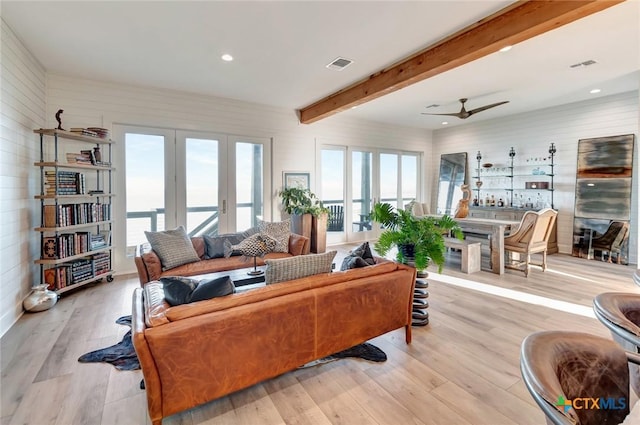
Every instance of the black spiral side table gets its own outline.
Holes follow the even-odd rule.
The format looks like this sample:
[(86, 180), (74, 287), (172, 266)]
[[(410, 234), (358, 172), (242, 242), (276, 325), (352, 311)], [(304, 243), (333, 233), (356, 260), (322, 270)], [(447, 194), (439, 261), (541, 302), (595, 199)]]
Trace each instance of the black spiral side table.
[(428, 290), (428, 283), (426, 279), (429, 275), (427, 273), (418, 271), (418, 276), (415, 283), (415, 287), (413, 296), (412, 315), (412, 326), (426, 326), (429, 322), (429, 314), (427, 310), (429, 306), (427, 299), (429, 295)]

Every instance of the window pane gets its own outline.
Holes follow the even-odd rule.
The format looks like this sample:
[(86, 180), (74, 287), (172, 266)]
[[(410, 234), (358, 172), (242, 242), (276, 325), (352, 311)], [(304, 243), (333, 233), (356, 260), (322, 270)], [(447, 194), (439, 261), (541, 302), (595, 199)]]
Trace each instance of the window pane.
[(418, 178), (417, 174), (418, 158), (414, 155), (402, 155), (402, 176), (401, 180), (402, 186), (402, 204), (404, 205), (417, 198), (417, 182)]
[(360, 152), (354, 151), (352, 154), (352, 192), (353, 196), (352, 203), (352, 228), (354, 232), (358, 232), (371, 230), (371, 223), (368, 217), (371, 209), (372, 191), (372, 152)]
[(344, 199), (345, 195), (344, 184), (344, 150), (323, 149), (321, 152), (321, 174), (322, 178), (321, 185), (320, 196), (325, 207), (330, 208), (330, 216), (328, 220), (328, 231), (333, 232), (344, 232)]
[(397, 207), (398, 191), (398, 155), (394, 154), (380, 153), (380, 190), (381, 202), (386, 202), (390, 204), (394, 207)]
[(154, 231), (165, 230), (165, 220), (164, 183), (165, 179), (164, 166), (164, 136), (126, 133), (125, 137), (126, 177), (127, 246), (139, 245), (147, 242), (144, 231)]

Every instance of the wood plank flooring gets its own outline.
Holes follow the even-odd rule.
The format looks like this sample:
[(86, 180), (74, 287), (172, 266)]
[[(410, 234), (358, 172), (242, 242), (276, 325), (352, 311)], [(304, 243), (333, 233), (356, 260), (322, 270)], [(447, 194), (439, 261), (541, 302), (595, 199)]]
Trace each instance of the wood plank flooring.
[[(543, 425), (544, 417), (529, 395), (521, 380), (519, 368), (519, 350), (522, 339), (533, 331), (560, 329), (580, 331), (610, 337), (605, 328), (589, 314), (593, 297), (605, 291), (640, 292), (631, 280), (635, 268), (576, 258), (560, 254), (549, 256), (549, 268), (545, 273), (535, 267), (527, 278), (521, 273), (509, 269), (503, 277), (484, 271), (468, 275), (461, 273), (458, 254), (451, 253), (442, 275), (430, 271), (429, 303), (430, 325), (413, 328), (413, 344), (406, 346), (402, 330), (389, 333), (371, 341), (387, 353), (388, 361), (380, 364), (352, 359), (346, 359), (292, 372), (163, 420), (166, 425), (232, 424), (261, 425), (289, 424), (312, 425), (402, 424), (429, 425)], [(65, 295), (52, 310), (24, 315), (1, 340), (0, 424), (59, 425), (149, 425), (144, 391), (139, 389), (141, 371), (118, 371), (108, 364), (80, 364), (76, 359), (85, 352), (115, 344), (129, 328), (114, 323), (119, 316), (130, 314), (133, 289), (138, 286), (137, 276), (117, 277), (113, 283), (99, 283)], [(338, 246), (337, 267), (350, 246)], [(567, 306), (577, 305), (580, 314), (570, 313)], [(478, 289), (465, 287), (474, 283), (485, 284)], [(521, 297), (527, 295), (536, 296), (535, 303)], [(554, 300), (571, 304), (553, 307)]]

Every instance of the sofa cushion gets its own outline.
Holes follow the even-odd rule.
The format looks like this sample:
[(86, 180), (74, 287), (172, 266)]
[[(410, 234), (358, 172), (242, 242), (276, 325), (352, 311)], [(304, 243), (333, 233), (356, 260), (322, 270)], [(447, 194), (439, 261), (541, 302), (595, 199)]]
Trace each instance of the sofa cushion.
[(235, 287), (229, 276), (225, 276), (213, 279), (205, 279), (201, 280), (184, 277), (173, 276), (171, 277), (164, 277), (159, 280), (163, 285), (165, 299), (169, 305), (173, 306), (210, 299), (235, 293)]
[(279, 222), (266, 222), (259, 219), (258, 226), (260, 232), (269, 236), (276, 240), (276, 244), (274, 252), (287, 252), (289, 251), (288, 247), (290, 234), (290, 219)]
[[(204, 238), (206, 249), (205, 259), (224, 258), (225, 242), (226, 240), (232, 245), (240, 244), (245, 237), (240, 233), (229, 233), (231, 234), (226, 234), (214, 236), (204, 235)], [(242, 255), (241, 251), (233, 251), (231, 255)]]
[(312, 275), (324, 273), (330, 273), (332, 269), (332, 262), (337, 252), (335, 250), (320, 254), (312, 254), (292, 257), (283, 259), (265, 260), (267, 266), (265, 272), (265, 282), (267, 285), (284, 281), (296, 279)]
[(154, 232), (146, 231), (144, 232), (153, 250), (159, 256), (162, 266), (163, 271), (169, 269), (185, 264), (193, 262), (200, 261), (197, 253), (183, 226), (180, 226), (173, 230)]

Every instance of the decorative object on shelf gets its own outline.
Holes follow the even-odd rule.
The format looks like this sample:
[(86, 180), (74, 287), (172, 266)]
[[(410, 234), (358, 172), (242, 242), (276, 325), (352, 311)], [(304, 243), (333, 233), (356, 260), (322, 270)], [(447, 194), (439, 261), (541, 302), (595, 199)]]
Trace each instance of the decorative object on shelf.
[(48, 290), (48, 284), (42, 284), (32, 287), (33, 291), (31, 293), (23, 302), (23, 306), (27, 312), (38, 312), (47, 310), (54, 306), (58, 299), (58, 295), (55, 291)]
[(103, 163), (102, 162), (102, 158), (100, 148), (101, 147), (97, 146), (93, 148), (94, 164), (94, 165)]
[(468, 216), (469, 210), (469, 202), (471, 198), (471, 191), (468, 184), (463, 184), (461, 187), (462, 194), (462, 199), (459, 200), (455, 213), (454, 218), (464, 218)]
[(493, 167), (493, 164), (492, 163), (485, 163), (481, 166), (485, 168), (489, 168)]
[(61, 115), (64, 111), (63, 109), (59, 109), (55, 115), (55, 118), (58, 123), (57, 131), (58, 130), (62, 130), (64, 131), (63, 127), (62, 129)]

